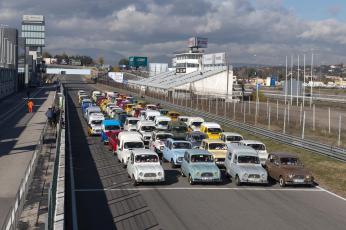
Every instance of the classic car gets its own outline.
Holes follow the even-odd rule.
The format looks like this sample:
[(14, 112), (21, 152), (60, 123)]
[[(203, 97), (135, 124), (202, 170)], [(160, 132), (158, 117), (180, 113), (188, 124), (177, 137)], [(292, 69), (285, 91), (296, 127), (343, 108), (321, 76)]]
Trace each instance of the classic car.
[(224, 132), (220, 133), (220, 140), (224, 141), (227, 144), (234, 143), (238, 143), (243, 140), (244, 140), (243, 136), (237, 133), (231, 132)]
[(119, 133), (118, 138), (117, 154), (118, 160), (119, 162), (123, 163), (123, 166), (126, 167), (129, 156), (130, 156), (131, 150), (136, 149), (145, 149), (142, 139), (141, 135), (137, 132), (134, 132), (124, 131)]
[(145, 149), (136, 149), (132, 150), (127, 165), (127, 171), (129, 176), (133, 181), (133, 185), (137, 185), (140, 183), (151, 182), (149, 183), (158, 182), (165, 182), (165, 174), (160, 162), (159, 158), (157, 154), (151, 150)]
[(204, 133), (208, 136), (209, 139), (219, 139), (219, 135), (222, 131), (222, 130), (221, 126), (217, 123), (213, 122), (203, 122), (200, 127), (200, 131)]
[(154, 121), (155, 119), (155, 117), (160, 116), (161, 116), (160, 112), (155, 110), (145, 110), (145, 119), (149, 121)]
[(101, 133), (101, 125), (104, 119), (104, 116), (102, 114), (98, 113), (94, 114), (92, 114), (89, 116), (88, 123), (88, 134), (89, 136), (94, 135), (100, 135)]
[(205, 150), (195, 149), (190, 149), (185, 151), (184, 157), (181, 166), (181, 172), (182, 176), (187, 176), (188, 180), (191, 185), (197, 182), (202, 183), (221, 182), (221, 174), (220, 170), (214, 162), (212, 154)]
[(149, 149), (153, 150), (155, 152), (162, 158), (162, 153), (165, 145), (165, 141), (169, 138), (172, 138), (173, 136), (172, 134), (164, 131), (156, 131), (152, 133), (152, 136), (149, 143)]
[(81, 104), (81, 102), (85, 99), (90, 99), (88, 95), (84, 94), (81, 94), (79, 97), (79, 104)]
[(103, 120), (101, 124), (101, 141), (105, 144), (109, 143), (108, 142), (108, 137), (113, 133), (116, 135), (121, 131), (120, 122), (116, 120)]
[(187, 125), (188, 125), (187, 122), (189, 118), (189, 116), (179, 116), (177, 119), (177, 121), (179, 121), (183, 122)]
[(200, 117), (189, 117), (187, 123), (189, 132), (190, 131), (200, 131), (200, 127), (201, 125), (204, 121), (204, 119)]
[(206, 139), (207, 138), (205, 134), (199, 131), (194, 131), (189, 133), (188, 132), (186, 139), (186, 140), (191, 142), (193, 148), (199, 148), (202, 142), (202, 140)]
[(264, 165), (265, 164), (267, 159), (268, 159), (268, 153), (265, 144), (262, 142), (254, 140), (243, 140), (238, 142), (240, 143), (238, 144), (249, 146), (256, 150), (257, 151), (262, 165)]
[(124, 106), (124, 111), (129, 115), (131, 115), (133, 109), (135, 105), (136, 104), (129, 103)]
[(152, 133), (155, 129), (155, 123), (152, 121), (151, 121), (142, 120), (137, 123), (137, 130), (142, 136), (142, 138), (146, 147), (150, 146), (149, 145), (149, 142), (151, 138)]
[(114, 117), (112, 118), (119, 121), (122, 128), (124, 124), (126, 119), (128, 116), (129, 115), (125, 112), (121, 112), (123, 113), (116, 113)]
[(124, 130), (127, 131), (136, 131), (137, 129), (137, 123), (139, 122), (139, 118), (135, 117), (127, 117), (124, 124)]
[(258, 154), (253, 148), (246, 146), (235, 144), (230, 144), (228, 149), (228, 153), (225, 162), (225, 166), (226, 170), (225, 171), (226, 175), (235, 180), (236, 185), (240, 185), (243, 183), (268, 184), (268, 178), (266, 170), (262, 166), (259, 159)]
[(268, 173), (271, 178), (279, 182), (280, 186), (283, 187), (287, 185), (299, 185), (297, 184), (314, 185), (314, 178), (311, 173), (307, 170), (296, 155), (289, 153), (270, 153), (265, 165)]
[(144, 108), (146, 109), (144, 110), (157, 110), (157, 108), (158, 110), (157, 105), (153, 104), (146, 104)]
[(221, 140), (209, 139), (203, 139), (201, 145), (200, 144), (200, 149), (203, 149), (209, 151), (213, 155), (215, 162), (218, 166), (223, 166), (227, 152), (227, 148), (226, 144), (222, 141)]
[(92, 98), (94, 101), (95, 103), (97, 99), (95, 98), (98, 96), (103, 94), (99, 91), (93, 91), (92, 94)]
[(186, 140), (187, 133), (187, 126), (184, 122), (178, 121), (170, 121), (169, 123), (168, 121), (167, 131), (173, 134), (173, 138), (176, 139), (182, 140)]
[(116, 108), (111, 109), (110, 113), (108, 115), (112, 118), (113, 118), (117, 115), (115, 114), (124, 113), (124, 111), (119, 107), (114, 107)]
[(167, 130), (168, 126), (168, 124), (171, 120), (170, 118), (166, 116), (163, 116), (159, 115), (161, 116), (156, 116), (154, 120), (155, 125), (157, 130)]
[(90, 115), (94, 113), (101, 113), (101, 111), (99, 107), (97, 106), (90, 106), (85, 109), (84, 118), (88, 121)]
[(191, 149), (192, 147), (191, 143), (187, 141), (181, 140), (176, 140), (169, 138), (168, 140), (167, 138), (163, 151), (163, 160), (171, 163), (171, 167), (174, 168), (179, 165), (181, 165), (182, 159), (183, 161), (184, 154), (187, 149)]

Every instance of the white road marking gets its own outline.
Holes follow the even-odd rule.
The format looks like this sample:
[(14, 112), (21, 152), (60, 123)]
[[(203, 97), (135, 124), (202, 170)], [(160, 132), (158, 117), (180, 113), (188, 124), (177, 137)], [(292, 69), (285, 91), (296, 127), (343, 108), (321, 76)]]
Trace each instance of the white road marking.
[(244, 188), (237, 187), (233, 188), (223, 187), (220, 188), (216, 187), (138, 187), (134, 188), (124, 188), (102, 189), (75, 189), (75, 192), (91, 192), (112, 191), (143, 191), (164, 190), (221, 190), (236, 190), (257, 191), (292, 191), (311, 192), (322, 192), (325, 190), (318, 188), (294, 188), (250, 188), (242, 187)]
[(316, 186), (316, 188), (320, 189), (320, 190), (325, 192), (331, 195), (344, 201), (346, 201), (346, 198), (345, 198), (334, 193), (323, 188), (319, 186)]

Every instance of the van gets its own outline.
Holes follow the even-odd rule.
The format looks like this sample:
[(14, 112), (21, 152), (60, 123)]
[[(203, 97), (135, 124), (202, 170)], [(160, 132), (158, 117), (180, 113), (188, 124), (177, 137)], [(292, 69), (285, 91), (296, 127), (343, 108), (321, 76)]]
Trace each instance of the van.
[(141, 136), (138, 132), (134, 132), (124, 131), (118, 134), (118, 140), (117, 157), (119, 162), (123, 163), (124, 167), (126, 167), (128, 160), (129, 157), (131, 153), (131, 150), (136, 149), (143, 149), (145, 148)]
[(88, 120), (89, 116), (94, 113), (101, 113), (101, 109), (97, 106), (88, 106), (90, 107), (86, 108), (84, 116), (85, 119)]
[(220, 139), (226, 143), (227, 144), (235, 143), (239, 143), (240, 141), (244, 140), (243, 136), (237, 133), (231, 132), (222, 132), (220, 135)]
[(152, 121), (140, 120), (137, 124), (137, 130), (141, 135), (144, 143), (148, 148), (152, 134), (155, 129), (155, 123)]
[(167, 130), (168, 128), (168, 124), (171, 120), (172, 119), (166, 116), (156, 116), (154, 120), (155, 126), (157, 130)]
[(209, 140), (210, 139), (219, 139), (220, 135), (221, 132), (223, 131), (221, 127), (218, 123), (212, 122), (205, 122), (201, 124), (200, 131), (206, 134)]

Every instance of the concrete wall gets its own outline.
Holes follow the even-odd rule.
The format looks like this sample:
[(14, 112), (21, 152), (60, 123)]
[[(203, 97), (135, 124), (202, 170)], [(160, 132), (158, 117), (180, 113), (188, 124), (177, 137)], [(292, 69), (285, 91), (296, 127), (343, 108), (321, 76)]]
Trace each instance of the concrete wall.
[(65, 74), (70, 75), (90, 75), (91, 73), (91, 69), (72, 69), (56, 68), (47, 68), (47, 74), (61, 74), (62, 71), (65, 71)]

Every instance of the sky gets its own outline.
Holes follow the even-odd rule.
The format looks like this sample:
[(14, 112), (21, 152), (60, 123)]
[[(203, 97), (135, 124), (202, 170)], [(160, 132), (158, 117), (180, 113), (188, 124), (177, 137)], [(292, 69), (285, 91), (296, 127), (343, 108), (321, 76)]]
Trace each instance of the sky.
[(25, 14), (41, 14), (46, 16), (46, 45), (45, 50), (55, 54), (64, 52), (71, 54), (89, 55), (95, 58), (102, 56), (111, 65), (116, 64), (120, 58), (139, 55), (149, 57), (150, 62), (169, 62), (175, 52), (187, 49), (187, 39), (192, 36), (208, 37), (209, 42), (206, 53), (219, 52), (226, 52), (231, 63), (242, 63), (284, 65), (286, 56), (294, 55), (296, 61), (298, 55), (310, 57), (314, 51), (316, 64), (329, 64), (346, 63), (346, 0), (340, 0), (165, 0), (65, 0), (53, 1), (31, 0), (0, 0), (0, 23), (20, 29), (21, 16)]

